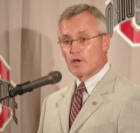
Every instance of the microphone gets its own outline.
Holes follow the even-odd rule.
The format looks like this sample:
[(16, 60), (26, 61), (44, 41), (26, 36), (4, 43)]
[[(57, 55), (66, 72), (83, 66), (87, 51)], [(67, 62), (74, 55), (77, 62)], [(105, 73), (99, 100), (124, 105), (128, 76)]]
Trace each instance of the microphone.
[(36, 88), (38, 88), (44, 85), (50, 84), (54, 84), (58, 82), (62, 79), (62, 74), (58, 71), (53, 71), (48, 74), (48, 75), (36, 80), (32, 81), (28, 81), (21, 84), (15, 85), (17, 86), (13, 89), (9, 90), (9, 96), (12, 97), (16, 96), (17, 95), (21, 95), (27, 92), (29, 92)]

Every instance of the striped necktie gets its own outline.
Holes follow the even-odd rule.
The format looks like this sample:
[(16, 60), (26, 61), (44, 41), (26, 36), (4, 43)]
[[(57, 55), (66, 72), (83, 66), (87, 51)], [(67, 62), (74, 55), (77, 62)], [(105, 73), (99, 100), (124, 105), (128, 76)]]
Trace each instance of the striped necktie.
[(70, 114), (70, 121), (69, 122), (70, 128), (71, 126), (74, 121), (76, 117), (80, 111), (82, 107), (82, 103), (83, 99), (82, 100), (83, 96), (83, 93), (86, 89), (84, 82), (81, 82), (77, 89), (76, 89), (72, 100), (72, 104)]

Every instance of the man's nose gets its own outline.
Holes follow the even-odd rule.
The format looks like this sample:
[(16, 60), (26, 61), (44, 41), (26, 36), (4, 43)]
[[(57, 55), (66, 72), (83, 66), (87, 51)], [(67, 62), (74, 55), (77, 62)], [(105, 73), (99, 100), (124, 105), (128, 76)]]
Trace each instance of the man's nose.
[(72, 53), (76, 53), (80, 52), (80, 42), (77, 40), (73, 40), (72, 45), (71, 43), (71, 48), (70, 52)]

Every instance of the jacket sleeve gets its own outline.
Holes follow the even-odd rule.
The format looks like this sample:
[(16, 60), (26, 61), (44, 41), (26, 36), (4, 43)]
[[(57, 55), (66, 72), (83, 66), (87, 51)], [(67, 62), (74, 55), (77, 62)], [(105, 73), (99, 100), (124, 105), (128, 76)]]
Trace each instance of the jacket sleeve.
[(132, 97), (126, 102), (121, 111), (120, 114), (118, 121), (118, 126), (117, 133), (140, 133), (140, 87), (139, 90), (136, 95)]
[(45, 98), (45, 100), (43, 102), (41, 112), (40, 118), (39, 127), (37, 133), (43, 133), (44, 123), (45, 114), (46, 110), (46, 106), (47, 98)]

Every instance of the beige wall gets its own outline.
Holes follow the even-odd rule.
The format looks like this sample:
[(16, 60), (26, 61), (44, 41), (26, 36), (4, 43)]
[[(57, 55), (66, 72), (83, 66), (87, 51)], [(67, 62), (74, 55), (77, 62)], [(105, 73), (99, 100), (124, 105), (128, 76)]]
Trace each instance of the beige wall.
[[(104, 1), (106, 0), (95, 0), (97, 1), (89, 0), (26, 0), (11, 0), (13, 1), (5, 0), (0, 0), (0, 16), (1, 20), (0, 27), (0, 54), (2, 54), (6, 60), (10, 65), (12, 69), (11, 74), (11, 79), (16, 83), (20, 83), (24, 81), (31, 80), (38, 78), (44, 75), (53, 70), (58, 70), (62, 72), (63, 78), (61, 82), (55, 85), (49, 85), (36, 90), (34, 92), (25, 94), (25, 95), (16, 97), (16, 101), (18, 102), (18, 109), (16, 112), (19, 122), (17, 126), (13, 121), (11, 125), (11, 131), (7, 133), (35, 133), (37, 129), (39, 120), (40, 108), (43, 99), (47, 95), (61, 88), (73, 80), (75, 79), (69, 72), (67, 68), (61, 53), (59, 45), (57, 43), (57, 22), (60, 14), (64, 8), (75, 3), (83, 2), (94, 4), (104, 12), (105, 8)], [(112, 64), (112, 67), (131, 80), (136, 83), (140, 83), (140, 77), (139, 79), (140, 71), (140, 47), (138, 48), (132, 47), (125, 42), (116, 31), (111, 40), (111, 46), (109, 54), (109, 59)]]

